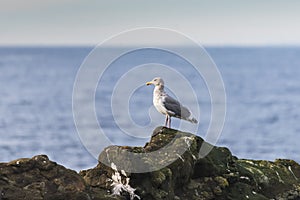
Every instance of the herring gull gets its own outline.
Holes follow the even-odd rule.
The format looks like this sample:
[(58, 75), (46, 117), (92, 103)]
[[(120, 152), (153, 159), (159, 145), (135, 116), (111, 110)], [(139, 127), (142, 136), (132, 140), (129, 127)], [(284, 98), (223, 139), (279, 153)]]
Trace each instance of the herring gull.
[(162, 78), (158, 77), (156, 77), (151, 81), (146, 83), (146, 85), (154, 85), (155, 87), (153, 93), (153, 103), (158, 112), (162, 113), (162, 114), (166, 115), (165, 125), (165, 127), (166, 125), (169, 129), (171, 125), (171, 117), (174, 117), (186, 120), (192, 123), (198, 123), (198, 122), (192, 115), (189, 109), (183, 106), (176, 100), (167, 94), (164, 90), (164, 82)]

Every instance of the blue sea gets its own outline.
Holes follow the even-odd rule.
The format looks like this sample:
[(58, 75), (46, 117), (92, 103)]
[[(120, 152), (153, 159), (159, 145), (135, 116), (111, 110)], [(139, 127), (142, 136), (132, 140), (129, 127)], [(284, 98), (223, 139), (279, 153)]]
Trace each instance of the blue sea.
[[(90, 154), (81, 141), (82, 136), (78, 134), (74, 123), (72, 109), (72, 98), (73, 86), (77, 72), (86, 57), (93, 47), (0, 47), (0, 162), (5, 162), (22, 157), (31, 157), (38, 154), (46, 154), (53, 160), (69, 168), (79, 170), (94, 167), (97, 163), (96, 158)], [(289, 158), (300, 162), (300, 150), (299, 146), (300, 132), (300, 47), (205, 47), (206, 50), (216, 64), (223, 79), (227, 98), (227, 111), (225, 123), (221, 136), (217, 142), (217, 146), (226, 146), (239, 158), (261, 159), (272, 160), (279, 158)], [(133, 95), (129, 105), (132, 117), (140, 125), (148, 121), (147, 112), (152, 102), (152, 87), (139, 87)], [(97, 91), (96, 96), (96, 107), (101, 108), (108, 101), (109, 93), (105, 93), (106, 89), (111, 89), (118, 77), (131, 66), (139, 64), (139, 59), (128, 58), (114, 63), (117, 67), (113, 70), (107, 71), (108, 77)], [(120, 136), (120, 130), (111, 117), (104, 118), (98, 113), (109, 112), (110, 107), (105, 105), (104, 110), (99, 109), (97, 114), (101, 125), (105, 130), (113, 144), (125, 145), (129, 146), (136, 145), (143, 146), (150, 136), (152, 132), (142, 133), (149, 136), (138, 140), (133, 140)], [(209, 96), (204, 84), (199, 84), (199, 101), (201, 105), (201, 125), (197, 134), (204, 138), (210, 119)], [(171, 66), (184, 67), (187, 79), (197, 82), (189, 69), (188, 64), (156, 52), (147, 52), (153, 57), (157, 57), (166, 65)], [(164, 119), (162, 115), (156, 125), (163, 125)], [(114, 49), (107, 48), (106, 54), (113, 53)], [(98, 126), (91, 126), (86, 131), (93, 131)], [(190, 99), (182, 99), (189, 105)], [(179, 120), (173, 119), (175, 127)], [(151, 80), (139, 80), (144, 83)], [(82, 106), (84, 109), (85, 103), (83, 98)], [(172, 88), (174, 92), (176, 92), (176, 88)], [(126, 118), (120, 119), (126, 122)]]

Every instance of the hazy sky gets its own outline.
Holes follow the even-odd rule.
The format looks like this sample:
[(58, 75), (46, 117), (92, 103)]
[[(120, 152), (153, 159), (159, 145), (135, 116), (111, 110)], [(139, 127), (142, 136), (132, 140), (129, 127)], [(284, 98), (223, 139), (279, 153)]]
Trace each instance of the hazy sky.
[(49, 44), (54, 45), (83, 45), (87, 44), (94, 45), (111, 36), (125, 30), (140, 27), (160, 27), (173, 29), (186, 34), (205, 45), (300, 45), (300, 0), (253, 0), (249, 1), (239, 0), (120, 0), (23, 0), (0, 0), (0, 45), (45, 45)]

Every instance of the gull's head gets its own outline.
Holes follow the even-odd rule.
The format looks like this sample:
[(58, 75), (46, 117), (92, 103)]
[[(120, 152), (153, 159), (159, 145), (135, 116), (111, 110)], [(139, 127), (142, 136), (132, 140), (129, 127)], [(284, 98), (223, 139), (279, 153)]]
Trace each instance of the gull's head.
[(164, 86), (164, 82), (162, 78), (158, 77), (155, 78), (151, 81), (146, 83), (146, 85), (162, 86)]

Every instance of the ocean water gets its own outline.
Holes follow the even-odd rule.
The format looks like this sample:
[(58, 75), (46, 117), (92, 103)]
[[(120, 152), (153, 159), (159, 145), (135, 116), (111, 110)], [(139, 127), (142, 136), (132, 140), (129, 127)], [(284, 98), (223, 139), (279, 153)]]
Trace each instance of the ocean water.
[[(85, 47), (0, 47), (0, 162), (5, 162), (22, 157), (31, 157), (38, 154), (46, 154), (53, 160), (67, 167), (78, 170), (94, 167), (98, 161), (89, 152), (82, 143), (75, 126), (72, 111), (72, 96), (73, 86), (78, 69), (92, 48)], [(207, 51), (216, 64), (222, 76), (225, 85), (227, 100), (227, 112), (225, 126), (216, 145), (228, 147), (234, 155), (243, 158), (274, 160), (276, 158), (289, 158), (300, 162), (299, 134), (300, 126), (300, 47), (206, 47)], [(141, 60), (135, 55), (130, 55), (124, 60), (119, 60), (114, 63), (115, 67), (106, 71), (107, 77), (103, 79), (103, 84), (97, 88), (96, 99), (97, 115), (101, 125), (107, 132), (112, 143), (124, 145), (143, 145), (149, 138), (134, 140), (124, 136), (109, 114), (110, 107), (108, 103), (109, 89), (113, 89), (115, 82), (132, 66), (151, 61), (151, 58), (159, 58), (162, 64), (184, 69), (185, 76), (190, 79), (192, 85), (197, 83), (199, 91), (199, 104), (201, 104), (201, 125), (197, 134), (204, 137), (210, 119), (209, 94), (206, 90), (204, 83), (195, 78), (187, 63), (160, 52), (148, 50), (145, 55), (150, 55)], [(129, 106), (133, 118), (139, 126), (149, 122), (148, 111), (151, 102), (152, 88), (139, 87), (133, 94)], [(161, 115), (156, 126), (162, 125), (165, 119)], [(191, 99), (183, 99), (189, 105), (193, 104)], [(179, 121), (175, 119), (172, 123), (177, 126)], [(112, 53), (114, 49), (107, 49), (108, 54)], [(97, 129), (98, 127), (92, 125), (89, 129)], [(120, 119), (126, 122), (127, 118)], [(140, 80), (145, 82), (150, 80)]]

